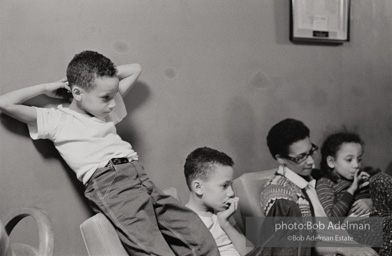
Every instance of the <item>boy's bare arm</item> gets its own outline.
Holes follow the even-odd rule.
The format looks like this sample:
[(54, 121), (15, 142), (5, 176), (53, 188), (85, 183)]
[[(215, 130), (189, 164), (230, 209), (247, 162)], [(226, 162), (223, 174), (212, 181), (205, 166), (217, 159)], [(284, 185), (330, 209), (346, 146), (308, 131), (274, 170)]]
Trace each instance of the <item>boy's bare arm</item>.
[(17, 90), (0, 96), (0, 111), (22, 122), (27, 123), (32, 123), (36, 121), (37, 117), (36, 110), (32, 107), (23, 105), (23, 103), (32, 98), (39, 95), (44, 94), (51, 97), (56, 97), (55, 94), (56, 90), (60, 88), (65, 88), (69, 90), (68, 83), (65, 77), (62, 79), (53, 83), (41, 84)]
[(247, 247), (247, 240), (245, 236), (234, 228), (230, 223), (226, 223), (228, 224), (224, 226), (222, 226), (222, 228), (225, 232), (229, 238), (232, 242), (234, 246), (240, 254), (241, 255), (243, 256), (250, 252), (254, 247)]
[(123, 97), (127, 95), (130, 90), (136, 82), (142, 71), (142, 69), (140, 65), (136, 63), (132, 64), (130, 64), (117, 66), (117, 75), (120, 81), (119, 90), (120, 93)]
[(240, 198), (236, 197), (228, 200), (230, 204), (229, 208), (225, 211), (219, 212), (217, 213), (218, 221), (218, 222), (229, 238), (233, 244), (234, 246), (241, 255), (245, 255), (251, 251), (254, 247), (247, 247), (247, 241), (246, 237), (233, 226), (230, 224), (229, 219), (234, 213), (237, 209), (239, 199)]

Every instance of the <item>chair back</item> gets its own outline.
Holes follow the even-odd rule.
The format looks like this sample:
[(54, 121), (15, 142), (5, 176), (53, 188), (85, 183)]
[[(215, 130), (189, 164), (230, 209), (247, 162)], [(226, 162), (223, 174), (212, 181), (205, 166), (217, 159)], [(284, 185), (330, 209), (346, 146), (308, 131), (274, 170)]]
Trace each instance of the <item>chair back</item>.
[(239, 197), (239, 206), (234, 216), (234, 218), (238, 226), (245, 235), (245, 229), (246, 217), (263, 217), (264, 215), (260, 203), (260, 194), (266, 183), (275, 173), (277, 169), (272, 169), (270, 170), (244, 173), (233, 181), (233, 188), (236, 196)]
[(85, 245), (89, 256), (105, 256), (109, 255), (124, 256), (128, 256), (127, 252), (123, 246), (116, 231), (114, 227), (108, 219), (101, 213), (97, 213), (85, 221), (80, 225), (80, 228)]

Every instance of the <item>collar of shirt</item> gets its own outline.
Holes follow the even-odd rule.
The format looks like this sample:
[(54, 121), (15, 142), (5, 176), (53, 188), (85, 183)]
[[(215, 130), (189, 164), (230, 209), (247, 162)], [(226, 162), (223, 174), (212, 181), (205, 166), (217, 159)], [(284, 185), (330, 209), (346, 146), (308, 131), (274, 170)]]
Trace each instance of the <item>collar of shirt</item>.
[(314, 213), (316, 217), (325, 217), (327, 216), (318, 198), (317, 193), (315, 189), (316, 180), (311, 176), (308, 177), (310, 177), (310, 181), (306, 181), (304, 178), (292, 171), (288, 168), (284, 166), (280, 165), (278, 169), (277, 173), (284, 176), (301, 189), (305, 189), (306, 192), (310, 200), (313, 207)]
[(115, 94), (114, 98), (116, 103), (116, 107), (104, 118), (100, 118), (93, 116), (89, 116), (88, 114), (80, 113), (71, 109), (67, 106), (60, 105), (59, 104), (58, 109), (75, 117), (80, 118), (88, 118), (88, 119), (97, 121), (102, 123), (109, 122), (114, 122), (114, 124), (116, 124), (120, 122), (127, 114), (126, 108), (122, 97), (120, 93), (119, 92)]
[(296, 173), (292, 171), (288, 168), (284, 166), (280, 165), (277, 172), (279, 174), (286, 177), (288, 179), (301, 189), (303, 189), (307, 187), (308, 186), (315, 188), (316, 180), (311, 176), (309, 176), (311, 180), (309, 181), (306, 180), (302, 177)]
[(103, 119), (98, 118), (94, 116), (91, 116), (87, 114), (78, 112), (69, 108), (70, 107), (65, 107), (62, 105), (58, 105), (58, 109), (64, 112), (77, 118), (85, 118), (95, 120), (101, 122), (105, 122), (105, 120)]

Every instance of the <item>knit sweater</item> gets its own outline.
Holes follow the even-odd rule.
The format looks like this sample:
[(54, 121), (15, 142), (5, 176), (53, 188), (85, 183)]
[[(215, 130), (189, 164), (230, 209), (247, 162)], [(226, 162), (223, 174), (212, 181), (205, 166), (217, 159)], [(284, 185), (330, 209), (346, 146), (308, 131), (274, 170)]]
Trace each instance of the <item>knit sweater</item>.
[(276, 175), (268, 181), (260, 195), (260, 202), (265, 216), (269, 216), (269, 212), (278, 199), (284, 199), (295, 203), (299, 208), (303, 217), (312, 216), (311, 206), (307, 197), (300, 188), (284, 176), (280, 175)]

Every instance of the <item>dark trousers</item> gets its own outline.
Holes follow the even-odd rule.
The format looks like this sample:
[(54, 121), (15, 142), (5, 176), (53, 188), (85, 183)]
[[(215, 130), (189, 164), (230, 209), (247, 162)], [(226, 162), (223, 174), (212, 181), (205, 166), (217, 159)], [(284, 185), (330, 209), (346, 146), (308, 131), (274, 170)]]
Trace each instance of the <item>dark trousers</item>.
[(89, 200), (94, 211), (103, 213), (114, 225), (124, 246), (130, 255), (160, 255), (165, 256), (178, 255), (182, 256), (193, 255), (220, 255), (213, 237), (203, 223), (195, 213), (181, 204), (177, 199), (165, 194), (150, 181), (143, 168), (137, 161), (133, 162), (115, 165), (111, 161), (108, 166), (97, 170), (86, 186), (85, 195)]

